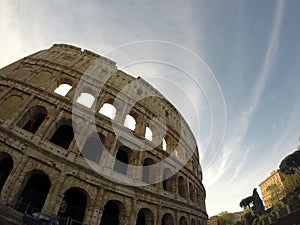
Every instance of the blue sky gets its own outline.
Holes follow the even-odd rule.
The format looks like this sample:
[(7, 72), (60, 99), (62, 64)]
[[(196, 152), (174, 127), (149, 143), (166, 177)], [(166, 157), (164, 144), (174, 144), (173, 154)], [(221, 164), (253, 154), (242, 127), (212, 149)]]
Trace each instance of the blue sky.
[[(299, 144), (300, 128), (300, 101), (298, 92), (300, 80), (300, 2), (296, 0), (276, 1), (242, 0), (152, 1), (80, 1), (76, 0), (54, 1), (43, 1), (31, 0), (25, 1), (3, 0), (0, 6), (0, 68), (38, 50), (48, 48), (55, 43), (69, 43), (102, 54), (106, 54), (120, 66), (127, 57), (135, 61), (146, 52), (153, 58), (174, 63), (193, 71), (191, 76), (201, 87), (190, 81), (175, 68), (149, 64), (131, 66), (128, 70), (145, 78), (163, 93), (182, 112), (194, 131), (199, 146), (207, 196), (206, 202), (208, 214), (211, 216), (225, 210), (233, 212), (241, 210), (238, 205), (241, 199), (251, 194), (253, 189), (278, 166), (282, 158), (294, 151)], [(146, 44), (138, 47), (138, 53), (134, 52), (134, 57), (128, 54), (136, 45), (122, 52), (121, 58), (116, 52), (106, 53), (112, 49), (125, 44), (144, 40), (154, 40), (163, 41), (155, 44), (154, 50)], [(181, 88), (181, 99), (173, 91)], [(226, 123), (226, 130), (222, 139), (224, 128), (222, 122)], [(204, 71), (205, 75), (197, 73), (197, 69)]]

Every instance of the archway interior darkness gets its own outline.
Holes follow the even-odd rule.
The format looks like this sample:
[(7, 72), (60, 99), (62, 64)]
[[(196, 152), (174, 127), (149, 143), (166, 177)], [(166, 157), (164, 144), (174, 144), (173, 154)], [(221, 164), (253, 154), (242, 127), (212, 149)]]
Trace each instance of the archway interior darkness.
[(179, 221), (179, 225), (187, 225), (187, 221), (185, 217), (183, 216), (182, 216)]
[(146, 225), (146, 218), (145, 214), (143, 210), (141, 210), (138, 212), (136, 225)]
[(128, 164), (129, 160), (128, 155), (126, 151), (128, 151), (126, 147), (121, 147), (118, 151), (116, 157), (116, 159), (114, 165), (114, 170), (120, 173), (125, 174), (127, 173)]
[(13, 167), (13, 159), (9, 156), (5, 156), (5, 158), (0, 161), (0, 194), (1, 192), (3, 187)]
[(137, 217), (136, 225), (153, 225), (154, 223), (154, 216), (151, 210), (147, 208), (143, 208), (139, 210)]
[(171, 173), (171, 170), (169, 168), (165, 168), (167, 169), (164, 169), (163, 178), (163, 189), (167, 191), (171, 191), (169, 192), (173, 191), (172, 189), (174, 185), (173, 184), (173, 177)]
[(83, 157), (94, 162), (99, 163), (104, 149), (104, 137), (100, 136), (96, 135), (98, 136), (92, 136), (87, 139), (82, 149), (81, 154)]
[(19, 197), (16, 209), (19, 211), (29, 213), (41, 211), (42, 208), (44, 204), (50, 188), (51, 184), (49, 179), (46, 175), (40, 174), (33, 174), (28, 180), (20, 196)]
[(152, 183), (153, 179), (155, 179), (153, 172), (155, 171), (151, 170), (151, 165), (155, 164), (154, 163), (154, 160), (150, 159), (151, 158), (146, 158), (143, 163), (142, 180), (144, 183), (148, 183), (148, 184)]
[(56, 131), (50, 140), (53, 143), (63, 148), (68, 149), (68, 148), (70, 144), (73, 139), (74, 135), (72, 126), (68, 125), (61, 125)]
[(107, 202), (104, 208), (103, 213), (101, 219), (100, 225), (120, 225), (119, 218), (120, 210), (117, 204), (113, 201), (108, 201), (110, 202)]
[(164, 215), (162, 219), (162, 223), (160, 224), (165, 225), (173, 225), (174, 224), (172, 216), (168, 213), (164, 214)]
[(23, 129), (28, 131), (32, 133), (36, 133), (36, 132), (42, 123), (45, 119), (47, 115), (47, 112), (45, 108), (41, 106), (34, 106), (28, 111), (24, 117), (20, 122), (20, 123), (24, 122), (24, 124), (22, 127)]
[(86, 209), (87, 199), (85, 195), (80, 189), (72, 188), (68, 190), (67, 190), (64, 195), (64, 199), (63, 199), (66, 203), (67, 204), (66, 211), (62, 213), (58, 213), (61, 218), (69, 217), (79, 222), (81, 222), (83, 221)]
[(178, 187), (180, 196), (186, 198), (186, 186), (184, 178), (181, 176), (178, 178)]

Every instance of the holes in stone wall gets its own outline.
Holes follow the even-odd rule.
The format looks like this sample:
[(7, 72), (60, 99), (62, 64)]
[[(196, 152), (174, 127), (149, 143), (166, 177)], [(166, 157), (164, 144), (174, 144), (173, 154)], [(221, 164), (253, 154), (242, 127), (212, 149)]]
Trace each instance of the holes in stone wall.
[(68, 93), (72, 88), (73, 87), (69, 84), (65, 83), (61, 84), (54, 90), (54, 93), (56, 93), (62, 96), (66, 96)]
[(116, 114), (116, 109), (112, 104), (108, 103), (104, 103), (100, 110), (99, 109), (99, 113), (110, 118), (110, 119), (114, 119)]
[(77, 98), (76, 102), (89, 108), (91, 108), (95, 100), (95, 97), (91, 94), (86, 92), (82, 92), (84, 93), (81, 93), (79, 97)]
[(134, 117), (128, 114), (129, 115), (126, 115), (124, 123), (124, 126), (128, 128), (133, 131), (135, 130), (136, 125), (136, 121)]

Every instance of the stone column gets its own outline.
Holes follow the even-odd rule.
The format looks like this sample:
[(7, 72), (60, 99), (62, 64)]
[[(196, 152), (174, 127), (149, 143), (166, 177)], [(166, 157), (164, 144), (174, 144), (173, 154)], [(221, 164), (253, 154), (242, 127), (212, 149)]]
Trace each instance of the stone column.
[(63, 193), (61, 193), (61, 190), (64, 183), (65, 177), (66, 176), (64, 173), (60, 173), (59, 175), (59, 179), (54, 183), (51, 186), (48, 194), (43, 207), (42, 210), (43, 212), (54, 215), (57, 215), (59, 210), (60, 205), (64, 196), (63, 197)]

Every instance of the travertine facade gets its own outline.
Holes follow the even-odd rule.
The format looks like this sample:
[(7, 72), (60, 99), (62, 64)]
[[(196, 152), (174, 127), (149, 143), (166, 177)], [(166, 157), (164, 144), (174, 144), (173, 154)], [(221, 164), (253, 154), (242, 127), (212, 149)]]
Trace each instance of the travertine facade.
[(261, 191), (263, 200), (265, 204), (265, 208), (267, 209), (271, 207), (272, 207), (272, 198), (276, 196), (277, 199), (278, 197), (278, 200), (282, 199), (285, 195), (284, 185), (283, 180), (283, 176), (280, 172), (279, 170), (274, 170), (269, 177), (259, 184)]
[[(178, 111), (161, 95), (143, 79), (130, 76), (119, 70), (113, 61), (86, 50), (63, 44), (59, 44), (24, 58), (0, 70), (0, 187), (1, 195), (0, 203), (8, 205), (22, 212), (41, 211), (62, 217), (68, 217), (87, 224), (114, 225), (120, 224), (135, 225), (161, 225), (205, 225), (207, 220), (205, 205), (205, 190), (202, 184), (202, 174), (195, 140), (189, 128)], [(143, 93), (153, 93), (155, 97), (145, 97), (136, 102), (127, 113), (128, 107), (134, 100), (130, 92), (143, 96)], [(140, 186), (124, 184), (116, 181), (115, 176), (125, 180), (127, 175)], [(147, 166), (153, 165), (169, 157), (165, 166), (157, 167), (155, 172), (147, 170)], [(129, 114), (136, 122), (134, 129), (123, 124)], [(115, 115), (105, 116), (102, 110), (105, 105), (115, 110)], [(129, 92), (122, 93), (122, 89), (133, 81), (139, 81), (137, 86), (132, 86)], [(159, 123), (158, 116), (165, 122), (166, 133), (162, 137), (159, 131), (163, 125)], [(71, 88), (65, 95), (56, 93), (63, 85)], [(98, 63), (98, 70), (91, 73), (91, 65), (96, 59)], [(172, 176), (168, 175), (181, 165), (185, 165)], [(145, 138), (147, 130), (151, 130), (151, 138)], [(89, 107), (81, 105), (85, 102), (91, 101)], [(150, 182), (154, 175), (159, 182)], [(79, 100), (81, 95), (89, 96), (84, 100)], [(104, 176), (98, 171), (106, 171)], [(155, 150), (143, 151), (151, 148)], [(109, 179), (110, 172), (113, 178)], [(83, 75), (85, 80), (82, 84)]]

